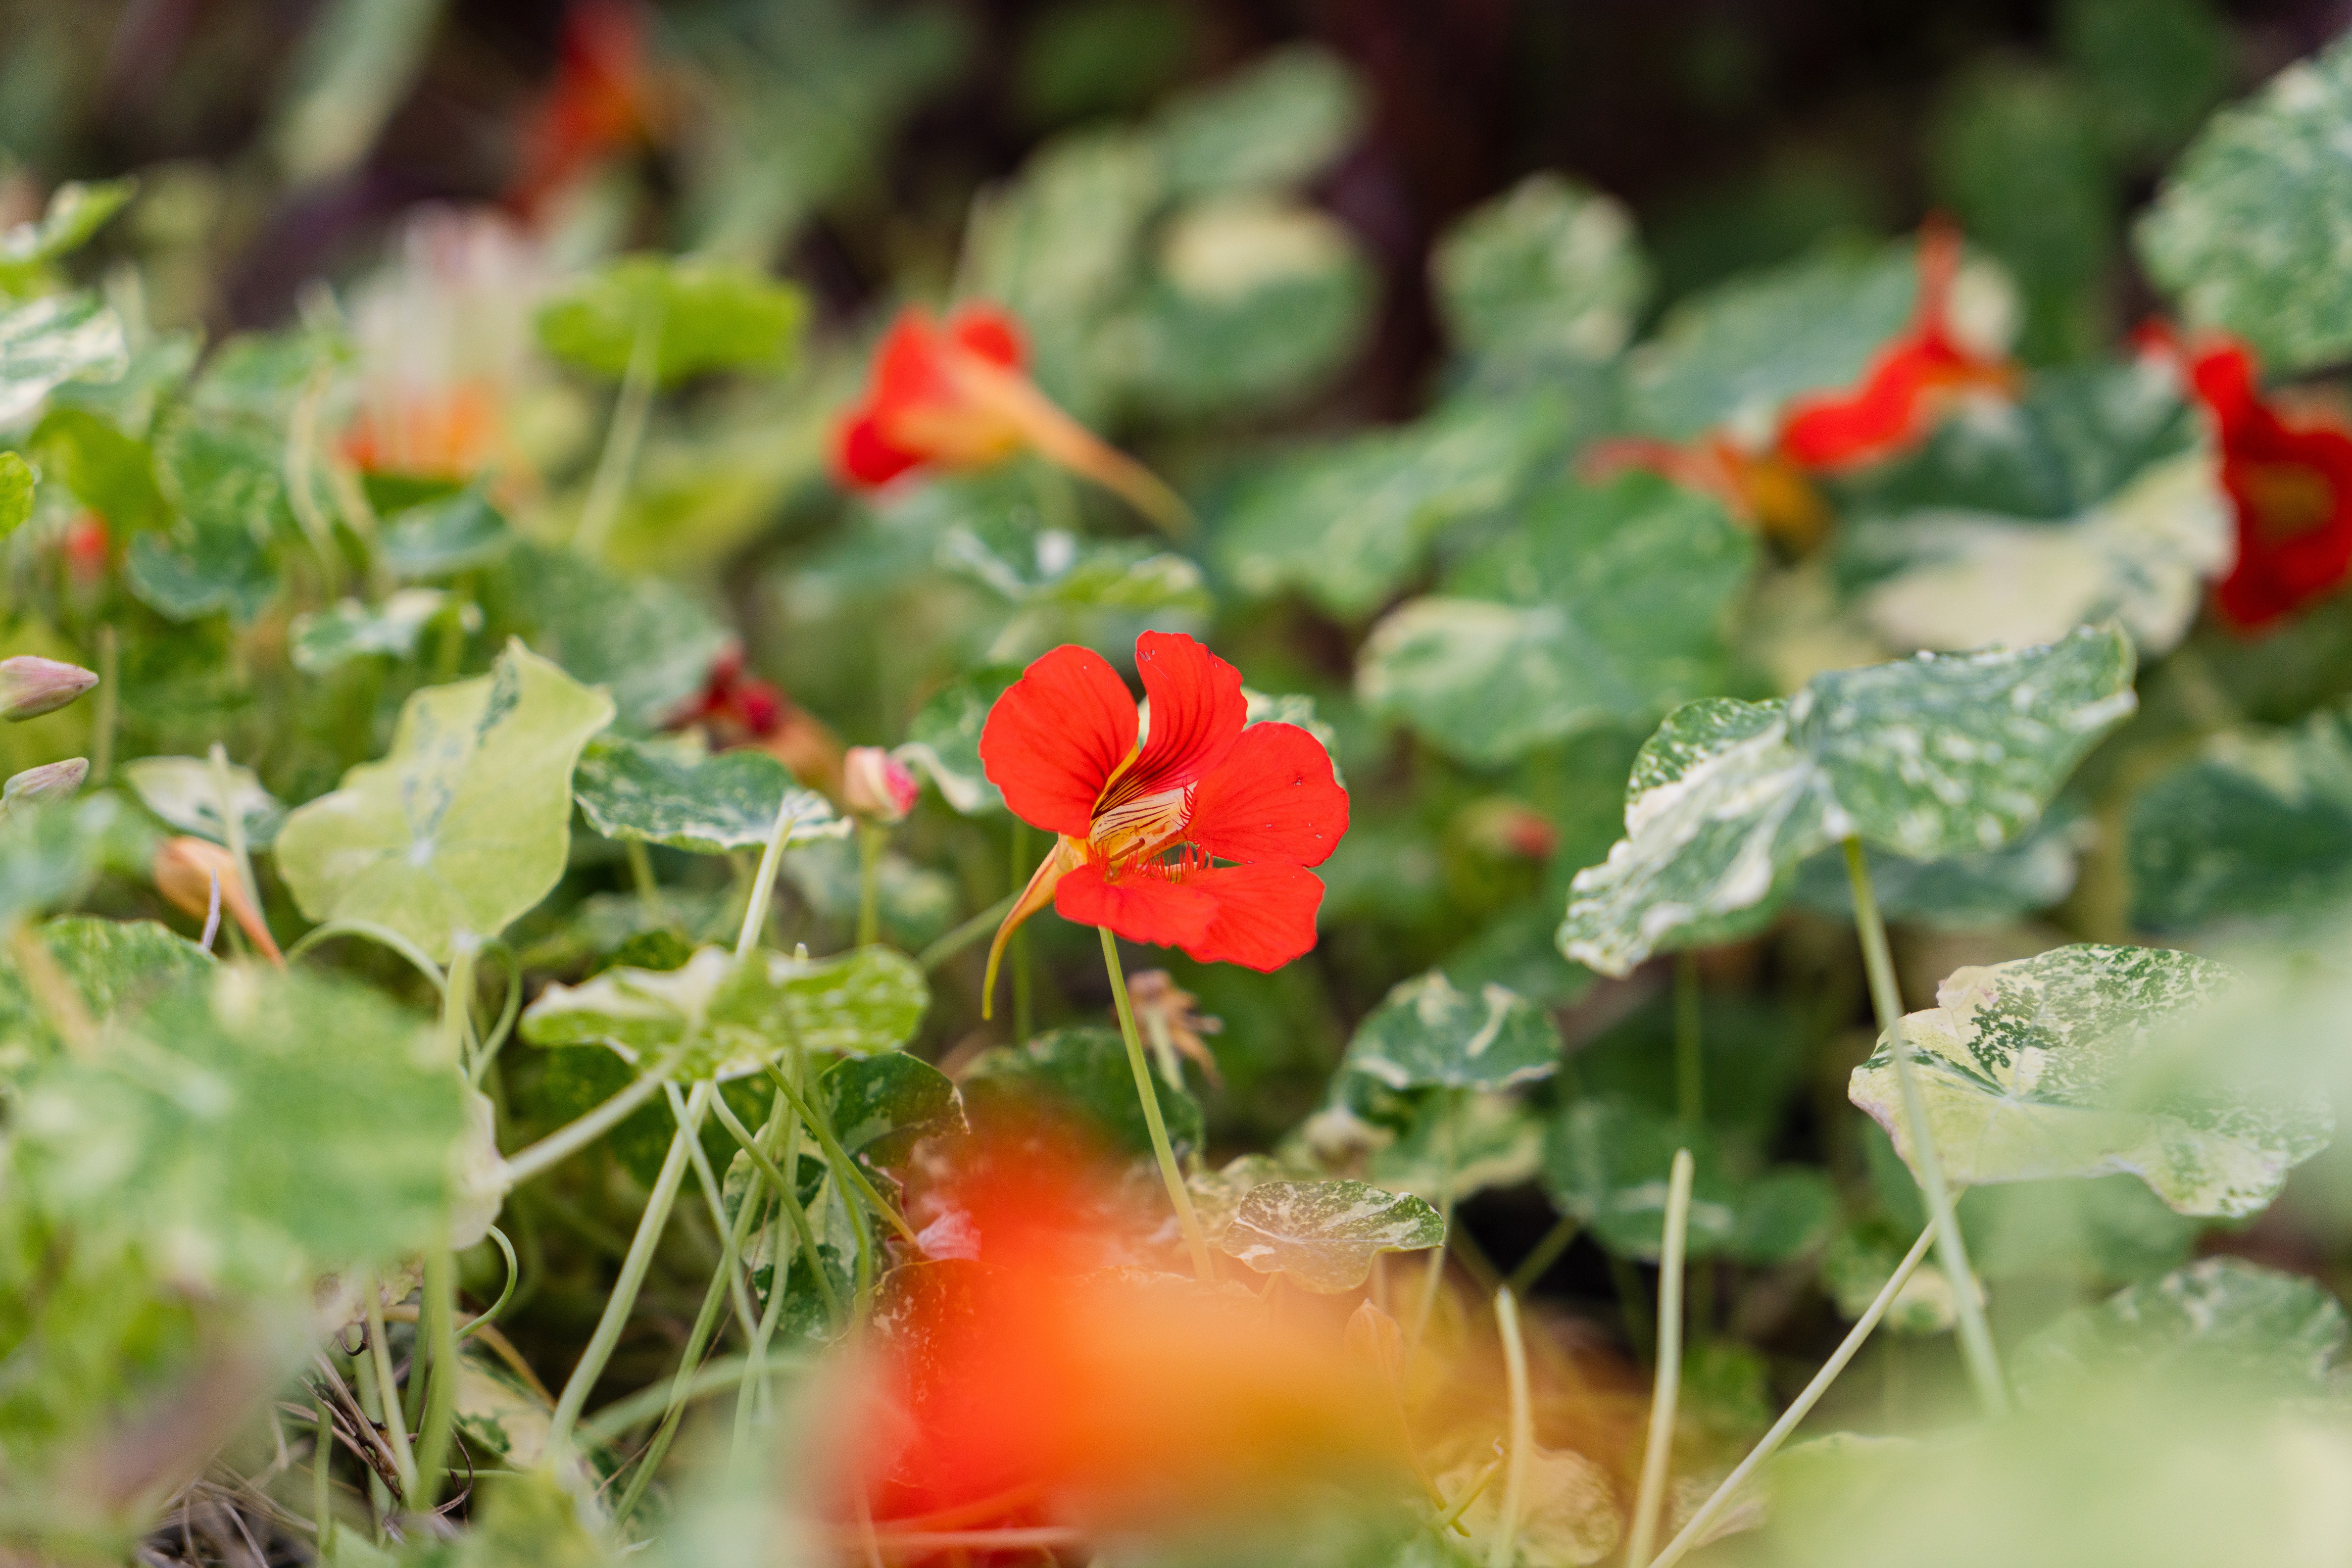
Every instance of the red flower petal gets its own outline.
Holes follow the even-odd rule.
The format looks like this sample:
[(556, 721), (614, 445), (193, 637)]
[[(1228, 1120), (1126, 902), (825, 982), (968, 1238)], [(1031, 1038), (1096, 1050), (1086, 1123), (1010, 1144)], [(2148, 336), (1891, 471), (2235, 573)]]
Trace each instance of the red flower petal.
[(1025, 362), (1025, 349), (1018, 322), (1008, 313), (987, 304), (971, 304), (960, 308), (947, 321), (944, 333), (957, 347), (986, 362), (1009, 370), (1020, 370)]
[(873, 488), (885, 484), (914, 467), (920, 459), (887, 440), (871, 409), (856, 410), (836, 426), (833, 447), (832, 464), (836, 483), (845, 489)]
[(986, 776), (1003, 792), (1009, 809), (1021, 819), (1045, 830), (1086, 839), (1105, 783), (1134, 748), (1139, 721), (1133, 699), (1108, 662), (1089, 649), (1068, 644), (1043, 655), (998, 699), (986, 721), (979, 749)]
[(1199, 782), (1185, 837), (1208, 854), (1227, 860), (1285, 862), (1304, 867), (1318, 865), (1330, 855), (1349, 826), (1349, 795), (1334, 781), (1330, 760), (1323, 746), (1308, 731), (1286, 723), (1260, 723), (1245, 729), (1224, 762)]
[(1191, 784), (1219, 765), (1230, 752), (1247, 721), (1240, 672), (1188, 635), (1146, 632), (1138, 638), (1136, 658), (1150, 707), (1150, 730), (1141, 752), (1097, 809)]
[(1209, 896), (1214, 913), (1201, 937), (1180, 943), (1190, 955), (1202, 962), (1229, 962), (1264, 973), (1276, 969), (1311, 951), (1317, 940), (1316, 917), (1325, 890), (1315, 874), (1298, 867), (1271, 861), (1192, 872), (1181, 884), (1185, 892)]
[(1206, 939), (1221, 914), (1218, 896), (1203, 885), (1214, 873), (1198, 873), (1180, 882), (1141, 868), (1108, 879), (1101, 867), (1092, 863), (1067, 873), (1055, 888), (1056, 912), (1074, 923), (1105, 927), (1130, 941), (1161, 946), (1178, 946), (1192, 952)]

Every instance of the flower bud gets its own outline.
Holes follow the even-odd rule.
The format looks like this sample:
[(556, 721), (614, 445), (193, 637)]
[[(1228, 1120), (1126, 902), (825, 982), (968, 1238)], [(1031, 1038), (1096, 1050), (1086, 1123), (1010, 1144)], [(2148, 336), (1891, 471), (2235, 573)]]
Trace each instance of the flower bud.
[(919, 795), (919, 784), (906, 765), (880, 747), (861, 746), (850, 748), (845, 759), (843, 786), (845, 805), (853, 815), (876, 825), (889, 826), (903, 821), (915, 806)]
[(194, 920), (207, 921), (214, 910), (215, 887), (218, 889), (219, 908), (235, 919), (257, 949), (282, 966), (283, 959), (264, 919), (247, 894), (234, 857), (223, 847), (197, 837), (177, 837), (165, 840), (156, 854), (150, 871), (157, 889), (165, 900)]
[(33, 656), (19, 656), (0, 660), (0, 715), (11, 721), (23, 721), (45, 714), (68, 705), (96, 684), (100, 679), (94, 672), (70, 664)]
[(87, 775), (89, 764), (86, 759), (75, 758), (37, 767), (11, 775), (0, 788), (0, 810), (45, 805), (70, 798), (80, 787)]

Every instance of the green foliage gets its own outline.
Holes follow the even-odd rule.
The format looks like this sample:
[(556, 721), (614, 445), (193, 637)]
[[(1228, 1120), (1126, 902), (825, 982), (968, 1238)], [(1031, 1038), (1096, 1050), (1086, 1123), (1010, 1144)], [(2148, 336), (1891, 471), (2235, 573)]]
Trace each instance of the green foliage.
[(1750, 1263), (1786, 1262), (1822, 1241), (1836, 1213), (1835, 1193), (1821, 1172), (1798, 1165), (1734, 1178), (1705, 1130), (1692, 1130), (1629, 1100), (1602, 1096), (1576, 1100), (1565, 1108), (1547, 1133), (1543, 1171), (1547, 1190), (1561, 1211), (1579, 1219), (1601, 1245), (1622, 1255), (1655, 1260), (1662, 1246), (1668, 1175), (1676, 1150), (1689, 1148), (1696, 1163), (1686, 1246), (1692, 1257), (1722, 1256)]
[(1634, 239), (1630, 216), (1619, 203), (1556, 175), (1538, 174), (1462, 218), (1445, 236), (1432, 258), (1433, 279), (1456, 350), (1482, 357), (1607, 361), (1624, 347), (1651, 288), (1649, 270)]
[[(1116, 1031), (1096, 1026), (1051, 1030), (1018, 1047), (995, 1047), (976, 1058), (961, 1081), (967, 1110), (977, 1131), (1024, 1131), (1039, 1111), (1066, 1121), (1076, 1131), (1121, 1154), (1148, 1157), (1151, 1145), (1123, 1041)], [(1157, 1086), (1157, 1098), (1172, 1142), (1179, 1152), (1202, 1146), (1203, 1118), (1198, 1100), (1164, 1083)]]
[(965, 816), (994, 815), (1003, 810), (1002, 793), (987, 778), (978, 752), (979, 742), (990, 709), (1022, 672), (1017, 667), (992, 664), (957, 678), (930, 695), (909, 721), (907, 741), (898, 752), (903, 760), (921, 769), (953, 809)]
[(638, 840), (707, 855), (764, 846), (789, 811), (791, 842), (846, 832), (850, 826), (823, 796), (799, 786), (788, 769), (762, 752), (749, 750), (710, 754), (692, 741), (646, 742), (604, 734), (590, 741), (574, 773), (573, 793), (590, 826), (609, 838)]
[(617, 379), (626, 373), (641, 339), (649, 340), (651, 373), (662, 384), (720, 370), (779, 371), (791, 362), (805, 310), (798, 290), (740, 265), (718, 260), (678, 260), (653, 255), (633, 255), (614, 261), (576, 282), (541, 309), (537, 323), (541, 340), (553, 355), (599, 375)]
[[(196, 980), (213, 968), (213, 958), (194, 944), (152, 921), (116, 921), (87, 916), (64, 916), (43, 922), (31, 932), (90, 1018), (102, 1018), (121, 1011), (133, 1011), (158, 992)], [(36, 1061), (52, 1058), (67, 1047), (55, 1018), (26, 981), (20, 958), (0, 963), (0, 1077), (13, 1078)]]
[(121, 324), (115, 313), (89, 293), (44, 296), (0, 309), (0, 427), (16, 425), (32, 414), (55, 387), (74, 381), (110, 381), (121, 376), (130, 364)]
[(967, 1126), (956, 1085), (935, 1068), (912, 1057), (893, 1052), (844, 1059), (829, 1068), (819, 1081), (818, 1091), (835, 1136), (845, 1150), (881, 1166), (901, 1164), (923, 1138), (964, 1131)]
[(569, 844), (572, 768), (588, 738), (612, 721), (614, 704), (516, 643), (500, 655), (491, 675), (419, 691), (405, 705), (387, 758), (352, 769), (341, 788), (290, 813), (276, 844), (278, 868), (305, 914), (314, 920), (362, 920), (387, 927), (444, 962), (457, 944), (488, 939), (539, 902), (562, 877)]
[(19, 455), (11, 453), (0, 453), (0, 538), (24, 524), (32, 512), (38, 472)]
[(1498, 1089), (1540, 1079), (1558, 1070), (1561, 1043), (1556, 1025), (1539, 1009), (1500, 985), (1489, 984), (1474, 996), (1456, 990), (1443, 973), (1435, 972), (1399, 984), (1365, 1020), (1350, 1043), (1343, 1066), (1399, 1090), (1429, 1087)]
[(81, 247), (111, 217), (128, 203), (138, 189), (135, 180), (121, 179), (93, 183), (64, 182), (52, 192), (41, 218), (19, 224), (0, 236), (0, 295), (24, 296), (46, 290), (49, 269), (59, 258)]
[[(231, 763), (218, 768), (207, 758), (152, 756), (136, 759), (123, 765), (124, 777), (142, 804), (168, 826), (225, 845), (228, 842), (225, 808), (236, 812), (248, 847), (260, 851), (272, 846), (285, 817), (285, 808), (262, 784), (251, 769)], [(221, 784), (226, 777), (228, 797), (225, 803)]]
[(2230, 1258), (2212, 1258), (2124, 1290), (2096, 1305), (2077, 1310), (2038, 1333), (2020, 1350), (2018, 1377), (2029, 1398), (2058, 1398), (2074, 1384), (2103, 1375), (2193, 1375), (2243, 1388), (2264, 1388), (2284, 1394), (2319, 1395), (2327, 1388), (2348, 1332), (2345, 1310), (2316, 1282)]
[(1423, 1250), (1444, 1244), (1446, 1226), (1435, 1209), (1419, 1198), (1349, 1181), (1300, 1182), (1276, 1180), (1255, 1184), (1242, 1196), (1214, 1243), (1220, 1249), (1260, 1273), (1278, 1273), (1307, 1291), (1331, 1294), (1360, 1289), (1381, 1252)]

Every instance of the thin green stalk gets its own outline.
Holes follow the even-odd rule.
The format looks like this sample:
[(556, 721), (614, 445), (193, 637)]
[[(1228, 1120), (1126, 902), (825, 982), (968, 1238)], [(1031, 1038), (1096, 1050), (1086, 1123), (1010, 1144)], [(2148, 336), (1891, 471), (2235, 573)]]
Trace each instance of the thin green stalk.
[(887, 830), (862, 822), (857, 830), (860, 866), (858, 911), (856, 924), (856, 944), (861, 947), (874, 944), (879, 937), (879, 874), (883, 852), (887, 841)]
[(371, 1275), (362, 1284), (363, 1305), (373, 1378), (376, 1385), (381, 1413), (370, 1413), (384, 1423), (401, 1487), (404, 1505), (416, 1494), (416, 1470), (394, 1371), (382, 1308), (380, 1279)]
[(1010, 911), (1019, 895), (1016, 889), (978, 914), (969, 919), (925, 948), (917, 959), (918, 967), (928, 974), (955, 956), (992, 934)]
[(886, 1220), (909, 1246), (921, 1247), (917, 1234), (895, 1207), (876, 1190), (837, 1140), (831, 1127), (780, 1070), (771, 1064), (765, 1069), (817, 1140), (830, 1165), (854, 1187), (877, 1215)]
[(656, 922), (667, 921), (667, 912), (646, 844), (641, 840), (630, 837), (623, 842), (634, 886), (646, 916)]
[(2009, 1396), (1937, 1152), (1935, 1147), (1903, 1023), (1903, 1007), (1885, 934), (1860, 838), (1848, 837), (1844, 849), (1869, 986), (1879, 1026), (1888, 1040), (1903, 1099), (1905, 1122), (1917, 1176), (1937, 1234), (1937, 1255), (1954, 1290), (1958, 1342), (1980, 1402), (1987, 1414), (1999, 1417), (2009, 1410)]
[(1206, 1284), (1216, 1280), (1215, 1267), (1169, 1138), (1126, 985), (1115, 936), (1107, 926), (1098, 930), (1120, 1026), (1160, 1172), (1173, 1205), (1199, 1279)]
[(795, 820), (793, 793), (787, 789), (768, 841), (764, 847), (746, 908), (734, 954), (739, 961), (749, 957), (757, 948), (764, 928), (776, 879)]
[[(646, 1420), (666, 1415), (675, 1397), (686, 1405), (710, 1394), (745, 1386), (751, 1381), (751, 1359), (745, 1354), (713, 1357), (680, 1384), (659, 1382), (606, 1405), (580, 1422), (577, 1430), (588, 1441), (610, 1441)], [(784, 1359), (774, 1363), (779, 1371), (808, 1365), (804, 1360)]]
[(569, 1450), (572, 1430), (587, 1398), (613, 1352), (645, 1279), (689, 1164), (689, 1148), (711, 1097), (712, 1087), (708, 1081), (696, 1084), (688, 1099), (687, 1121), (676, 1131), (615, 1284), (589, 1343), (559, 1395), (545, 1447), (551, 1456)]
[[(689, 1155), (697, 1181), (704, 1195), (715, 1232), (722, 1237), (722, 1258), (730, 1251), (733, 1227), (725, 1212), (723, 1191), (698, 1137), (689, 1142)], [(720, 1272), (732, 1296), (738, 1317), (747, 1335), (757, 1322), (746, 1287), (739, 1270), (731, 1263)], [(666, 1090), (675, 1118), (683, 1123), (685, 1104), (674, 1082)], [(724, 1102), (723, 1091), (714, 1091), (709, 1100), (714, 1106)]]
[(1580, 1223), (1574, 1215), (1563, 1215), (1513, 1269), (1504, 1283), (1516, 1295), (1524, 1295), (1551, 1267), (1572, 1242), (1580, 1230)]
[(1677, 954), (1675, 975), (1675, 1047), (1677, 1110), (1685, 1128), (1696, 1131), (1702, 1123), (1705, 1110), (1701, 1022), (1701, 1003), (1696, 952), (1685, 949)]
[(325, 1395), (314, 1394), (314, 1437), (312, 1505), (312, 1524), (318, 1553), (321, 1561), (333, 1561), (334, 1522), (332, 1510), (331, 1464), (335, 1432)]
[(1441, 1534), (1451, 1529), (1460, 1532), (1459, 1520), (1503, 1468), (1505, 1461), (1498, 1458), (1486, 1465), (1468, 1483), (1460, 1496), (1436, 1517), (1433, 1528), (1434, 1532)]
[(587, 1146), (662, 1091), (668, 1079), (667, 1066), (652, 1069), (599, 1106), (506, 1160), (506, 1171), (509, 1190), (533, 1178)]
[[(1025, 924), (1015, 931), (1011, 940), (1013, 1040), (1016, 1044), (1029, 1040), (1034, 1031), (1034, 987), (1028, 928)], [(1015, 817), (1012, 830), (1012, 894), (1017, 899), (1031, 875), (1028, 825)]]
[(515, 1247), (498, 1226), (492, 1225), (487, 1227), (487, 1237), (494, 1242), (503, 1256), (508, 1268), (507, 1281), (499, 1296), (488, 1309), (473, 1317), (457, 1330), (456, 1340), (460, 1343), (494, 1321), (515, 1298), (521, 1273)]
[(1931, 1221), (1853, 1328), (1767, 1434), (1693, 1515), (1650, 1568), (1671, 1568), (1705, 1539), (1706, 1531), (1738, 1494), (1739, 1489), (1760, 1465), (1766, 1462), (1807, 1415), (1863, 1345), (1924, 1258), (1938, 1230)]
[(607, 435), (573, 540), (574, 548), (593, 560), (601, 557), (618, 516), (639, 446), (645, 435), (656, 388), (662, 313), (656, 309), (640, 322), (616, 399)]
[[(364, 1352), (353, 1356), (353, 1374), (362, 1413), (370, 1422), (387, 1426), (397, 1424), (383, 1421), (385, 1405), (379, 1394), (372, 1355)], [(385, 1523), (391, 1513), (391, 1495), (374, 1464), (364, 1466), (373, 1518), (380, 1543), (383, 1538)], [(372, 1278), (364, 1281), (367, 1289), (373, 1289), (376, 1284)], [(395, 1472), (399, 1468), (395, 1453)]]
[(110, 779), (119, 720), (120, 637), (113, 623), (101, 623), (96, 630), (100, 679), (95, 700), (89, 785), (95, 787), (105, 784)]
[[(748, 1354), (748, 1393), (737, 1401), (729, 1453), (730, 1468), (741, 1462), (747, 1449), (755, 1400), (763, 1411), (767, 1406), (766, 1359), (770, 1343), (780, 1318), (786, 1290), (781, 1284), (773, 1285)], [(816, 1249), (806, 1215), (798, 1200), (796, 1183), (789, 1183), (778, 1192), (779, 1208), (789, 1218), (793, 1232), (793, 1242), (805, 1253), (826, 1305), (829, 1322), (837, 1332), (845, 1324), (840, 1304)], [(785, 1139), (780, 1171), (797, 1175), (802, 1122), (797, 1115), (786, 1118)], [(788, 1282), (793, 1253), (780, 1236), (772, 1244), (773, 1280)], [(796, 1045), (793, 1054), (794, 1077), (805, 1079), (805, 1055)]]
[[(428, 1249), (425, 1260), (421, 1338), (429, 1344), (432, 1352), (430, 1376), (416, 1460), (419, 1494), (414, 1509), (417, 1513), (430, 1512), (439, 1500), (453, 1428), (459, 1363), (455, 1326), (456, 1298), (454, 1257), (446, 1244)], [(413, 1364), (412, 1382), (417, 1375)]]
[(1438, 1206), (1444, 1238), (1432, 1251), (1425, 1269), (1407, 1351), (1408, 1365), (1417, 1354), (1435, 1307), (1446, 1263), (1448, 1242), (1452, 1239), (1456, 1157), (1456, 1120), (1461, 1103), (1460, 1094), (1446, 1095), (1443, 1105), (1440, 1140), (1443, 1162)]
[[(813, 1277), (833, 1327), (837, 1331), (845, 1321), (845, 1308), (827, 1274), (818, 1264), (815, 1241), (804, 1210), (798, 1202), (796, 1190), (777, 1163), (772, 1162), (726, 1104), (723, 1096), (713, 1096), (712, 1106), (722, 1123), (758, 1166), (780, 1195), (780, 1208), (795, 1233), (795, 1240), (811, 1260)], [(799, 1123), (794, 1120), (788, 1130), (786, 1156), (796, 1161)], [(782, 1289), (772, 1285), (771, 1313)], [(788, 1257), (773, 1266), (780, 1270), (789, 1268)], [(779, 1272), (775, 1277), (780, 1281), (785, 1276)]]
[(1515, 1297), (1507, 1288), (1497, 1293), (1494, 1305), (1504, 1352), (1509, 1402), (1509, 1442), (1504, 1494), (1487, 1553), (1487, 1568), (1508, 1568), (1515, 1559), (1515, 1547), (1534, 1446), (1533, 1415), (1527, 1360)]
[(211, 745), (209, 755), (217, 805), (222, 819), (226, 841), (244, 892), (257, 916), (261, 909), (259, 893), (248, 850), (242, 811), (236, 807), (226, 748), (217, 741)]
[(1682, 1366), (1683, 1284), (1695, 1161), (1688, 1148), (1678, 1150), (1672, 1163), (1663, 1244), (1657, 1323), (1657, 1352), (1647, 1438), (1625, 1568), (1648, 1568), (1669, 1476)]

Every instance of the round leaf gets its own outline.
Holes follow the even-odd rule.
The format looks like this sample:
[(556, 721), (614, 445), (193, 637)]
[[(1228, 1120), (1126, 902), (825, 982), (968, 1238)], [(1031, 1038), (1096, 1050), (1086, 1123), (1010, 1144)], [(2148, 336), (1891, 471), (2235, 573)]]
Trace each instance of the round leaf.
[(804, 312), (802, 297), (793, 287), (733, 263), (640, 255), (621, 258), (571, 287), (542, 308), (537, 320), (541, 339), (551, 353), (596, 374), (615, 379), (625, 374), (642, 332), (655, 334), (655, 376), (665, 384), (719, 369), (782, 369), (796, 344)]
[(1503, 986), (1488, 984), (1475, 997), (1458, 991), (1440, 971), (1399, 984), (1360, 1027), (1347, 1052), (1345, 1066), (1398, 1089), (1433, 1086), (1497, 1089), (1542, 1079), (1556, 1071), (1560, 1061), (1561, 1037), (1549, 1015)]
[(606, 734), (589, 742), (572, 778), (574, 795), (590, 826), (608, 838), (643, 841), (708, 855), (762, 847), (773, 832), (789, 795), (793, 796), (791, 841), (842, 835), (851, 826), (821, 795), (799, 787), (789, 770), (767, 753), (751, 747), (710, 755), (698, 744), (689, 741), (644, 742)]
[(1276, 1182), (1258, 1184), (1244, 1194), (1215, 1245), (1261, 1274), (1280, 1272), (1299, 1287), (1317, 1293), (1339, 1293), (1362, 1287), (1381, 1252), (1426, 1249), (1444, 1244), (1445, 1226), (1438, 1212), (1419, 1197), (1391, 1193), (1360, 1182)]

